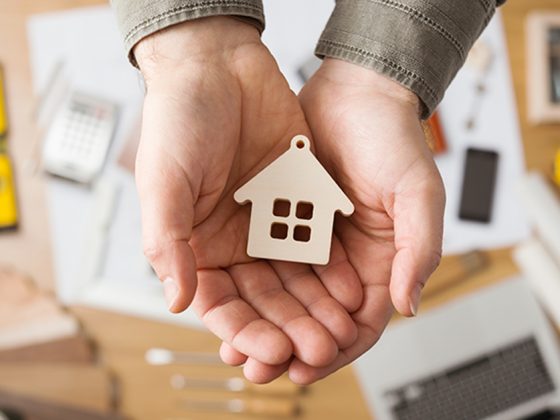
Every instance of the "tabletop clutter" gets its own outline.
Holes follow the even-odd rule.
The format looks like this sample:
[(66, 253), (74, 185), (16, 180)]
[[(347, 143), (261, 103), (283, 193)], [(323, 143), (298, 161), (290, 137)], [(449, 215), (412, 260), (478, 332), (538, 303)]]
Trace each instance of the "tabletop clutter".
[[(94, 344), (80, 325), (79, 320), (70, 312), (61, 307), (50, 293), (39, 290), (29, 278), (14, 269), (3, 267), (0, 271), (0, 413), (6, 413), (7, 419), (109, 420), (121, 418), (115, 411), (118, 407), (119, 382), (100, 358)], [(291, 417), (300, 412), (299, 400), (305, 388), (295, 385), (286, 376), (266, 385), (254, 385), (241, 378), (239, 370), (223, 365), (217, 353), (200, 353), (176, 352), (166, 349), (150, 349), (146, 354), (146, 363), (153, 366), (173, 365), (178, 367), (177, 372), (169, 376), (169, 391), (175, 393), (177, 405), (183, 407), (186, 412), (228, 412), (260, 416)], [(220, 374), (199, 376), (182, 373), (180, 366), (220, 366)], [(223, 392), (215, 398), (195, 398), (188, 391), (195, 389), (228, 391), (231, 398), (224, 398)]]

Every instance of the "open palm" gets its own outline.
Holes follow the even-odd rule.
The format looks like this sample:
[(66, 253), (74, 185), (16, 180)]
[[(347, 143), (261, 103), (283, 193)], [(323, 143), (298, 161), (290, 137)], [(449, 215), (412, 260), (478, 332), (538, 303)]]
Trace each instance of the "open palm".
[(339, 218), (335, 224), (335, 232), (360, 280), (363, 291), (363, 304), (351, 315), (358, 328), (358, 338), (352, 346), (342, 350), (331, 365), (320, 368), (313, 367), (295, 360), (290, 367), (290, 376), (298, 382), (308, 383), (323, 377), (355, 359), (373, 345), (381, 335), (395, 307), (402, 315), (415, 315), (422, 287), (439, 262), (443, 229), (444, 192), (441, 180), (425, 141), (418, 117), (418, 106), (416, 98), (404, 88), (370, 70), (337, 60), (327, 59), (303, 90), (300, 96), (304, 111), (314, 136), (317, 156), (354, 203), (356, 210), (350, 219)]
[[(245, 376), (256, 382), (269, 381), (286, 370), (293, 359), (307, 366), (318, 368), (331, 365), (342, 349), (352, 346), (357, 336), (357, 328), (349, 313), (361, 306), (362, 290), (356, 271), (349, 262), (344, 248), (336, 239), (333, 243), (330, 264), (323, 267), (250, 259), (246, 253), (250, 207), (237, 205), (233, 199), (234, 191), (255, 175), (288, 148), (290, 139), (297, 134), (311, 136), (301, 106), (253, 27), (230, 18), (218, 17), (189, 22), (158, 33), (139, 44), (135, 52), (147, 82), (142, 137), (137, 159), (137, 182), (142, 208), (143, 231), (146, 254), (164, 285), (172, 312), (181, 312), (191, 303), (209, 329), (224, 341), (220, 355), (229, 364), (245, 364)], [(200, 36), (206, 51), (191, 50)]]

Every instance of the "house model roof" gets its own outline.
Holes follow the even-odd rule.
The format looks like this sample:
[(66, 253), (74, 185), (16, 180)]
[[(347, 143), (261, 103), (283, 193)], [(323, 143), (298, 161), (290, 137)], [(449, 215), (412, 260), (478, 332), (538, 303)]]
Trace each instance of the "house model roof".
[(287, 198), (309, 201), (321, 206), (326, 211), (340, 211), (343, 215), (348, 216), (352, 214), (354, 210), (353, 204), (331, 177), (310, 150), (310, 140), (301, 134), (293, 138), (289, 149), (234, 193), (234, 198), (240, 205), (260, 198), (264, 199)]

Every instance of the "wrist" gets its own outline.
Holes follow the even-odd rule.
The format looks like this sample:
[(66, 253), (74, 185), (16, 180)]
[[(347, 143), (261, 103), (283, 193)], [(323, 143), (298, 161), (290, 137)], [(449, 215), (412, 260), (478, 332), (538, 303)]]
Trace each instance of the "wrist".
[(417, 95), (406, 87), (391, 79), (371, 69), (366, 68), (353, 63), (338, 59), (326, 57), (323, 61), (319, 74), (327, 78), (330, 82), (351, 87), (390, 99), (395, 101), (409, 108), (413, 108), (419, 117), (421, 111), (421, 104)]
[(247, 22), (228, 16), (217, 16), (197, 19), (180, 23), (150, 35), (139, 42), (133, 49), (133, 53), (142, 73), (147, 80), (168, 70), (172, 72), (177, 70), (179, 66), (201, 63), (218, 62), (225, 59), (243, 45), (260, 44), (260, 35), (257, 29)]

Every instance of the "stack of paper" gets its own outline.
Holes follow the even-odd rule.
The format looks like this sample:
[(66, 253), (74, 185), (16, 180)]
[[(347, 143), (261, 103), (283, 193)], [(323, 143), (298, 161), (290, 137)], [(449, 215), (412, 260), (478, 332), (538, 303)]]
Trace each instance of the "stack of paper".
[(5, 350), (9, 350), (41, 344), (52, 341), (68, 338), (79, 334), (80, 328), (76, 319), (64, 311), (53, 298), (36, 288), (31, 281), (21, 274), (3, 267), (0, 271), (0, 353)]
[(560, 199), (550, 183), (539, 172), (533, 172), (526, 175), (519, 186), (524, 205), (534, 228), (535, 233), (534, 237), (518, 245), (514, 251), (513, 257), (529, 282), (535, 294), (556, 325), (560, 327)]

